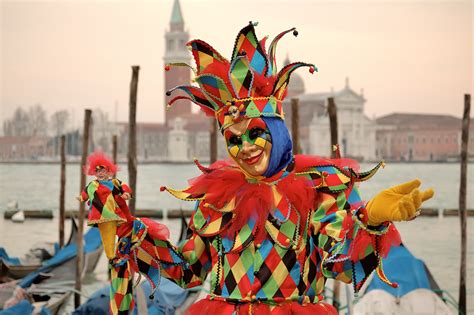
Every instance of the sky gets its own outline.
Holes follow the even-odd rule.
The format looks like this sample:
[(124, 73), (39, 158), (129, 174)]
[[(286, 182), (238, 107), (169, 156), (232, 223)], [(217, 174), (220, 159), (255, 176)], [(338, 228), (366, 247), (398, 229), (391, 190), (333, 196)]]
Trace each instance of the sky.
[[(277, 57), (281, 65), (287, 54), (292, 61), (313, 62), (320, 71), (311, 76), (305, 68), (298, 71), (304, 81), (307, 94), (344, 89), (346, 76), (352, 89), (358, 93), (363, 89), (366, 100), (365, 112), (371, 118), (397, 112), (449, 114), (462, 117), (463, 95), (473, 91), (473, 5), (471, 1), (393, 1), (229, 0), (180, 0), (185, 26), (191, 37), (205, 40), (229, 59), (237, 32), (250, 21), (259, 21), (256, 31), (259, 39), (268, 34), (271, 39), (280, 32), (294, 26), (299, 30), (299, 37), (287, 36), (279, 42)], [(164, 109), (164, 35), (169, 26), (173, 0), (138, 0), (122, 1), (88, 0), (40, 1), (0, 0), (0, 107), (0, 120), (9, 119), (17, 106), (28, 107), (39, 103), (51, 113), (63, 109), (69, 109), (78, 126), (85, 108), (99, 108), (108, 112), (110, 119), (128, 120), (128, 99), (132, 65), (140, 65), (137, 120), (145, 122), (162, 122)]]

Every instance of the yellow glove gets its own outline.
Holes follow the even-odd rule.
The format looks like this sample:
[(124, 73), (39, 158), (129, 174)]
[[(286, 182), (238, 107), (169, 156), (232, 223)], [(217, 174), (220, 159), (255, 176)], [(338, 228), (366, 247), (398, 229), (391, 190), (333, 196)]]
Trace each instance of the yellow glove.
[(383, 191), (370, 200), (366, 207), (368, 215), (368, 221), (369, 225), (377, 226), (386, 221), (404, 221), (409, 220), (415, 217), (417, 211), (423, 202), (433, 197), (434, 193), (433, 189), (428, 189), (422, 192), (418, 188), (421, 184), (420, 180), (416, 179), (415, 180), (398, 185)]
[(109, 260), (115, 257), (115, 239), (117, 227), (117, 222), (115, 221), (111, 221), (107, 222), (99, 223), (98, 226), (101, 236), (104, 249), (106, 255)]

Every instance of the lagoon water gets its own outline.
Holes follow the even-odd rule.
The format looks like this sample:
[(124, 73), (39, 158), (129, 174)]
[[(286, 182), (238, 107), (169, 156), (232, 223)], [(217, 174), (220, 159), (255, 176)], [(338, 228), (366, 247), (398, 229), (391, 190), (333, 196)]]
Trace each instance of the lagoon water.
[[(441, 288), (448, 291), (457, 299), (458, 295), (460, 248), (459, 217), (420, 217), (413, 221), (396, 224), (402, 236), (402, 240), (414, 255), (425, 261)], [(57, 212), (59, 196), (59, 165), (9, 164), (0, 164), (0, 213), (4, 210), (10, 201), (18, 201), (20, 209), (51, 209)], [(361, 185), (361, 193), (367, 201), (382, 189), (416, 178), (422, 179), (423, 187), (433, 187), (436, 192), (435, 197), (424, 205), (428, 208), (457, 208), (458, 200), (460, 168), (458, 164), (388, 164), (385, 169), (380, 170), (371, 180)], [(185, 188), (187, 179), (197, 176), (199, 172), (193, 164), (178, 165), (166, 164), (138, 165), (137, 208), (156, 209), (172, 209), (179, 208), (190, 209), (193, 205), (187, 202), (176, 200), (166, 193), (160, 193), (160, 186), (167, 185), (176, 188)], [(22, 256), (34, 242), (57, 241), (57, 219), (49, 220), (36, 220), (28, 219), (22, 224), (16, 224), (4, 220), (1, 214), (0, 221), (0, 243), (12, 256)], [(474, 217), (469, 217), (468, 222), (468, 277), (467, 282), (469, 314), (474, 314), (474, 260)], [(67, 165), (66, 209), (78, 209), (78, 204), (75, 198), (79, 192), (79, 164)], [(95, 272), (87, 277), (83, 292), (88, 296), (106, 280), (106, 260), (103, 256)], [(468, 209), (474, 209), (474, 164), (469, 164), (468, 169)], [(164, 219), (164, 223), (168, 224), (174, 238), (179, 234), (179, 222)], [(120, 165), (124, 171), (118, 173), (118, 178), (127, 181), (126, 165)], [(372, 165), (364, 164), (362, 170), (368, 169)], [(66, 234), (70, 226), (67, 221)]]

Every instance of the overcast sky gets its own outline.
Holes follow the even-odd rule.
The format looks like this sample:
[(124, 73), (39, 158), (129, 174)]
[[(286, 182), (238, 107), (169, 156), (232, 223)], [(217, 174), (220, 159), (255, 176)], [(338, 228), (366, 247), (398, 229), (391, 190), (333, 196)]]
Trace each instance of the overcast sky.
[[(299, 37), (288, 36), (281, 40), (276, 53), (280, 64), (288, 53), (292, 61), (307, 61), (317, 65), (320, 72), (312, 76), (305, 70), (299, 70), (309, 93), (343, 89), (346, 75), (350, 80), (350, 86), (358, 93), (362, 87), (367, 100), (365, 111), (369, 117), (379, 116), (394, 112), (417, 112), (462, 115), (463, 94), (473, 90), (473, 6), (471, 1), (382, 1), (240, 0), (180, 0), (186, 27), (192, 37), (205, 40), (226, 56), (230, 55), (237, 32), (251, 20), (258, 21), (257, 37), (270, 35), (270, 39), (285, 29), (295, 26), (299, 31)], [(84, 108), (102, 107), (114, 119), (114, 103), (118, 102), (118, 119), (124, 121), (128, 118), (128, 99), (131, 65), (141, 65), (138, 99), (138, 121), (159, 122), (163, 120), (164, 99), (163, 77), (164, 34), (169, 24), (173, 0), (146, 1), (142, 0), (118, 1), (1, 1), (0, 69), (1, 119), (9, 118), (17, 105), (30, 106), (40, 102), (50, 112), (61, 109), (70, 109), (78, 122), (82, 117)]]

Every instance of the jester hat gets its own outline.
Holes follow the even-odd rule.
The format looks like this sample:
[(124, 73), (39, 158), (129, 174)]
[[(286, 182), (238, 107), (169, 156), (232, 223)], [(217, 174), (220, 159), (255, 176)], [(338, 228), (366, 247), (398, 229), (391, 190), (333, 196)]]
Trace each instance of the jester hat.
[(190, 100), (198, 105), (207, 115), (215, 117), (219, 124), (221, 131), (246, 118), (273, 117), (284, 119), (282, 103), (286, 95), (291, 74), (296, 69), (304, 66), (309, 67), (310, 74), (317, 70), (314, 65), (301, 62), (295, 62), (287, 65), (278, 73), (275, 57), (277, 43), (284, 35), (292, 31), (296, 37), (298, 33), (295, 28), (284, 31), (274, 38), (270, 45), (268, 54), (265, 49), (266, 37), (259, 41), (255, 33), (256, 24), (251, 22), (238, 33), (230, 62), (216, 51), (212, 46), (201, 40), (193, 40), (186, 44), (192, 53), (197, 67), (196, 69), (184, 63), (173, 63), (166, 65), (165, 69), (169, 70), (170, 66), (188, 66), (194, 71), (195, 77), (193, 81), (200, 87), (189, 85), (178, 86), (166, 92), (169, 97), (176, 90), (182, 90), (187, 95), (179, 95), (170, 100), (168, 106), (173, 105), (176, 101), (184, 99)]

